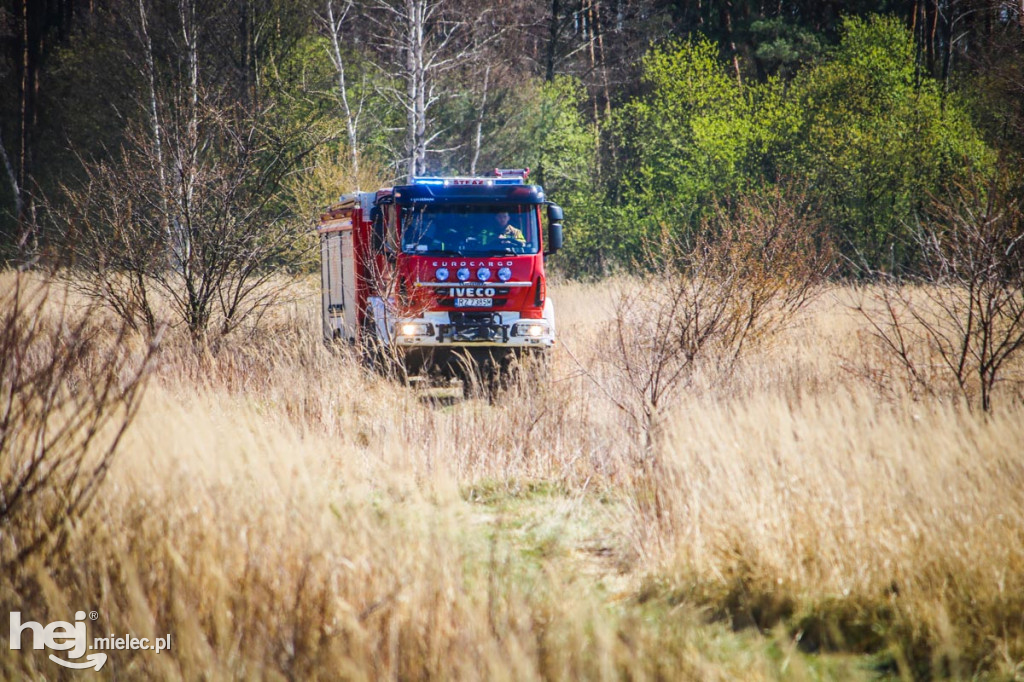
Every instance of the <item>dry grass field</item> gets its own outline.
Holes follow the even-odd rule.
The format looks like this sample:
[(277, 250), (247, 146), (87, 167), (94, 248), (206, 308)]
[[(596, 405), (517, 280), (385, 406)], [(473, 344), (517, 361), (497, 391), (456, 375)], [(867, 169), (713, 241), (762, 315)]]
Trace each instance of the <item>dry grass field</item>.
[[(646, 434), (615, 399), (623, 390), (604, 343), (624, 282), (553, 285), (560, 334), (547, 383), (513, 388), (492, 401), (462, 398), (456, 390), (411, 388), (365, 371), (352, 353), (322, 345), (316, 282), (304, 281), (260, 325), (200, 354), (172, 329), (157, 353), (146, 392), (92, 506), (65, 531), (66, 542), (0, 574), (0, 606), (41, 623), (71, 619), (76, 609), (97, 612), (89, 634), (173, 635), (170, 651), (114, 651), (98, 676), (114, 679), (616, 680), (1024, 678), (1024, 411), (1012, 380), (991, 415), (973, 410), (942, 393), (923, 397), (910, 394), (852, 306), (861, 293), (840, 286), (827, 290), (791, 325), (726, 372), (713, 363), (697, 367)], [(58, 668), (42, 651), (9, 651), (6, 628), (0, 628), (0, 679), (59, 679), (87, 675)], [(0, 552), (12, 552), (31, 517), (0, 525)], [(121, 344), (127, 366), (146, 346), (132, 336)]]

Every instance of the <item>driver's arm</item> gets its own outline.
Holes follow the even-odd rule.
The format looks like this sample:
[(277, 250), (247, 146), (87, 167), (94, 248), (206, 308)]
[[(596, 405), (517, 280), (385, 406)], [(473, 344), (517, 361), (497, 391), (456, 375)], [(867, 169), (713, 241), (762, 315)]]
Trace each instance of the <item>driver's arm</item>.
[(510, 223), (505, 230), (501, 237), (505, 239), (509, 239), (517, 241), (521, 243), (525, 243), (525, 237), (522, 231), (514, 225)]

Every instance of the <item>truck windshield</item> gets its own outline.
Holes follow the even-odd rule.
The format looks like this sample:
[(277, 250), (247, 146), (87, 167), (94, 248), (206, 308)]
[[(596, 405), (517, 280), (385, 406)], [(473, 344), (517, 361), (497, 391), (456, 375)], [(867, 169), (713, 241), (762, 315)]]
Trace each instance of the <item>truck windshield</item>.
[(492, 256), (508, 254), (534, 254), (539, 250), (538, 228), (535, 205), (495, 204), (480, 205), (466, 204), (429, 204), (423, 203), (404, 208), (402, 214), (402, 248), (405, 253), (428, 255)]

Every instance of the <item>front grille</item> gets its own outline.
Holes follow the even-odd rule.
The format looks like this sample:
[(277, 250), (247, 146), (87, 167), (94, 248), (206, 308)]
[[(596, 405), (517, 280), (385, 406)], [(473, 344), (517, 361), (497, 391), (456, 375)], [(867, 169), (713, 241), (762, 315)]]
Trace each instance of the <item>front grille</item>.
[(449, 312), (449, 319), (454, 324), (483, 324), (500, 323), (500, 315), (495, 319), (495, 314), (488, 312), (468, 311)]
[(462, 342), (508, 342), (508, 328), (503, 325), (502, 317), (500, 313), (477, 311), (459, 311), (449, 313), (450, 325), (438, 325), (439, 340), (446, 338), (451, 341)]

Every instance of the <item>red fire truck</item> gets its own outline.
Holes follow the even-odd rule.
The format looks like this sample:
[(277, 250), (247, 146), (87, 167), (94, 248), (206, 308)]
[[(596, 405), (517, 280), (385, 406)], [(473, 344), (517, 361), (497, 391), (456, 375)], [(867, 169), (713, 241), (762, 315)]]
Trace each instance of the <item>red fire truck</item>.
[(462, 377), (469, 367), (491, 382), (530, 356), (542, 356), (555, 344), (555, 315), (547, 295), (544, 257), (562, 248), (562, 208), (548, 201), (541, 186), (527, 184), (528, 170), (495, 170), (494, 177), (416, 177), (410, 184), (346, 195), (323, 213), (318, 230), (321, 244), (323, 328), (326, 339), (356, 344), (378, 363), (396, 366), (407, 376)]

